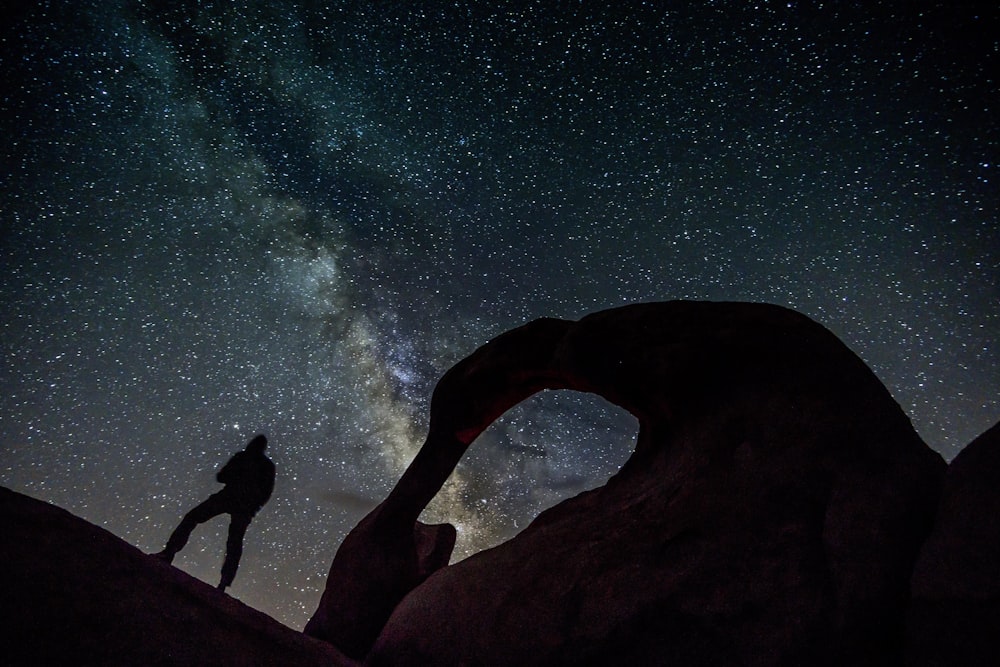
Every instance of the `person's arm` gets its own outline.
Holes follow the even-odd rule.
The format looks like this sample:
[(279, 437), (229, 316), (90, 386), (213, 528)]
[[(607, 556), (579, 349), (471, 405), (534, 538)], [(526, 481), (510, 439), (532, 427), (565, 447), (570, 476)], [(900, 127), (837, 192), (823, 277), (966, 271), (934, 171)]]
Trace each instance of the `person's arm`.
[(238, 452), (216, 473), (216, 480), (221, 483), (226, 484), (230, 483), (232, 481), (232, 473), (238, 466), (237, 461), (243, 452)]

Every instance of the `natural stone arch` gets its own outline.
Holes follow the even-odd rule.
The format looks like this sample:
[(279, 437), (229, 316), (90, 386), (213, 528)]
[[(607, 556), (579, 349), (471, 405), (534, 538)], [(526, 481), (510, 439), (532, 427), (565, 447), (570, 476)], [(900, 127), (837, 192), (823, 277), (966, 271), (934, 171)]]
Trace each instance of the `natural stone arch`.
[[(804, 519), (797, 496), (834, 504), (819, 513), (813, 549), (825, 549), (830, 571), (815, 576), (834, 578), (830, 608), (838, 631), (866, 632), (872, 613), (904, 596), (905, 581), (895, 568), (875, 583), (856, 563), (859, 555), (888, 546), (886, 567), (897, 568), (921, 529), (925, 502), (913, 490), (920, 482), (934, 484), (940, 461), (921, 443), (895, 402), (866, 366), (827, 330), (794, 311), (765, 304), (673, 302), (629, 306), (593, 314), (578, 321), (540, 319), (498, 336), (447, 371), (434, 390), (427, 441), (387, 498), (346, 537), (332, 564), (324, 597), (305, 631), (332, 642), (354, 658), (366, 655), (398, 603), (432, 574), (447, 565), (456, 534), (451, 525), (425, 526), (416, 519), (447, 479), (470, 444), (495, 419), (523, 399), (546, 388), (593, 392), (633, 414), (640, 421), (635, 453), (601, 492), (632, 494), (632, 483), (648, 488), (661, 474), (671, 478), (686, 498), (695, 498), (706, 483), (717, 484), (721, 475), (736, 474), (759, 506), (771, 507), (770, 483), (782, 488), (795, 523)], [(474, 557), (436, 575), (437, 587), (424, 599), (440, 602), (450, 583), (477, 567)], [(730, 523), (751, 518), (739, 501), (712, 497), (709, 509)], [(391, 651), (400, 631), (423, 616), (421, 602), (414, 600), (380, 650)], [(497, 555), (509, 546), (531, 544), (540, 532), (528, 530), (491, 552)], [(901, 516), (914, 531), (882, 535)], [(886, 499), (886, 483), (899, 483), (901, 499)], [(866, 461), (897, 460), (902, 463), (865, 469)], [(858, 514), (858, 506), (881, 503), (880, 511)], [(689, 506), (697, 521), (709, 518), (697, 504)], [(741, 528), (740, 544), (754, 543)]]

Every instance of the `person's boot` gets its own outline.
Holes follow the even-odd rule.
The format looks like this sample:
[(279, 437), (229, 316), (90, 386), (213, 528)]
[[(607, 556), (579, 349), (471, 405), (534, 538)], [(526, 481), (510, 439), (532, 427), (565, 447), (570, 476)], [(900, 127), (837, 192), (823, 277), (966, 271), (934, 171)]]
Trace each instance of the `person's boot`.
[(175, 554), (166, 549), (162, 550), (162, 551), (152, 554), (152, 556), (168, 564), (172, 563), (173, 558)]

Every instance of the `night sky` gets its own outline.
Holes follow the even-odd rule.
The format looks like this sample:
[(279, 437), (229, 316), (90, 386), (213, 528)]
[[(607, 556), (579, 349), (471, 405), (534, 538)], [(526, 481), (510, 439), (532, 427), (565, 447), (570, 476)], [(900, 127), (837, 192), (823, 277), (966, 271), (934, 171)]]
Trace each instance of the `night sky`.
[[(948, 459), (1000, 417), (1000, 225), (998, 219), (1000, 20), (968, 3), (644, 2), (120, 2), (38, 2), (3, 11), (0, 153), (0, 484), (59, 505), (148, 551), (158, 551), (183, 513), (217, 489), (213, 473), (256, 432), (267, 433), (278, 472), (276, 493), (251, 526), (232, 595), (298, 629), (315, 609), (334, 552), (346, 531), (386, 494), (424, 438), (430, 391), (445, 369), (497, 334), (538, 316), (572, 317), (635, 301), (690, 299), (767, 301), (796, 308), (833, 330), (876, 371), (931, 446)], [(636, 421), (596, 397), (566, 392), (539, 395), (515, 409), (482, 435), (425, 518), (458, 524), (460, 557), (512, 536), (544, 507), (605, 481), (631, 453)], [(174, 564), (214, 585), (219, 579), (226, 520), (201, 526)]]

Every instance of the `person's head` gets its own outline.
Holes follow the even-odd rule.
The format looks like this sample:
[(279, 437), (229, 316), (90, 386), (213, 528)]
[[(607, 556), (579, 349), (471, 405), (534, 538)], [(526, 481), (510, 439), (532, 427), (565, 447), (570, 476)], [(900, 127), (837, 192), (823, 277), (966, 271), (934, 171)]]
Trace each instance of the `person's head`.
[(245, 448), (247, 450), (245, 451), (261, 453), (266, 449), (268, 442), (267, 438), (263, 434), (259, 434), (249, 441)]

